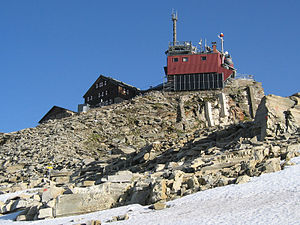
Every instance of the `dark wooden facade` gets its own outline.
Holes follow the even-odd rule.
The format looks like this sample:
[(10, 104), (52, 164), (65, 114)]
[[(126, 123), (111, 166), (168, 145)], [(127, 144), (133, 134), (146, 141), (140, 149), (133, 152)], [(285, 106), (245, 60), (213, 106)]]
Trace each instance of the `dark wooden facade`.
[(83, 97), (85, 100), (85, 104), (87, 104), (91, 106), (92, 107), (97, 107), (121, 102), (124, 100), (128, 100), (134, 97), (140, 93), (140, 90), (135, 87), (132, 86), (124, 83), (115, 79), (101, 75), (98, 78), (89, 89), (85, 94)]
[(55, 106), (53, 106), (44, 116), (39, 122), (40, 124), (46, 122), (51, 119), (59, 119), (71, 116), (77, 113), (75, 112), (61, 107)]

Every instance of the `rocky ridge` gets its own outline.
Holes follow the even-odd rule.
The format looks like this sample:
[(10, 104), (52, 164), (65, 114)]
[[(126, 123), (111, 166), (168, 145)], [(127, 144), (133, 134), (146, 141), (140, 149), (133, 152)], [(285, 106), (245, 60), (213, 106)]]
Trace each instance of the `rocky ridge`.
[[(92, 110), (86, 113), (40, 125), (36, 127), (9, 134), (0, 134), (0, 143), (2, 171), (0, 179), (3, 192), (36, 187), (41, 188), (38, 192), (10, 199), (1, 205), (1, 213), (25, 209), (17, 220), (28, 220), (48, 218), (85, 213), (131, 203), (150, 204), (163, 202), (206, 189), (230, 184), (247, 182), (251, 176), (258, 176), (263, 173), (278, 171), (289, 163), (289, 159), (299, 154), (299, 129), (298, 94), (287, 98), (275, 96), (263, 96), (261, 84), (251, 80), (234, 80), (222, 91), (173, 93), (152, 92), (123, 103)], [(252, 119), (258, 109), (254, 120)]]

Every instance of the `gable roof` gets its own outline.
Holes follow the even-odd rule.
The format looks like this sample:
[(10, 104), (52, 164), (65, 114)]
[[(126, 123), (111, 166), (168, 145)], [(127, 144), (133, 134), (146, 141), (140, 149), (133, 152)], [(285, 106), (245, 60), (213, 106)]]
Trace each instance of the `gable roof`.
[(45, 121), (46, 117), (50, 115), (53, 111), (57, 110), (64, 111), (68, 111), (73, 113), (77, 113), (71, 110), (66, 109), (58, 106), (53, 106), (43, 117), (38, 123), (42, 123), (44, 119)]
[(85, 98), (87, 94), (91, 91), (94, 85), (100, 81), (100, 79), (103, 79), (108, 81), (118, 86), (125, 87), (137, 90), (138, 91), (140, 91), (140, 89), (133, 86), (120, 81), (113, 78), (102, 75), (100, 75), (97, 79), (91, 86), (88, 90), (84, 95), (83, 97)]

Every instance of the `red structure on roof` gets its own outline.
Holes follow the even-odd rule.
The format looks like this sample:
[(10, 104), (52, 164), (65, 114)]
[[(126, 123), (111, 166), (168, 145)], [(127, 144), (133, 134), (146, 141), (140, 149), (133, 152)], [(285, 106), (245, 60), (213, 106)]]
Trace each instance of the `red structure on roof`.
[(167, 89), (175, 91), (196, 90), (200, 90), (219, 89), (224, 87), (228, 78), (235, 76), (236, 70), (234, 69), (231, 57), (228, 53), (223, 51), (223, 40), (224, 34), (222, 33), (218, 36), (221, 39), (222, 51), (217, 50), (216, 42), (212, 42), (212, 48), (205, 46), (203, 50), (201, 41), (200, 44), (200, 51), (190, 42), (177, 42), (176, 31), (177, 14), (173, 13), (172, 15), (173, 25), (173, 42), (169, 43), (169, 47), (166, 52), (167, 56), (167, 65), (165, 68), (165, 72), (168, 81), (166, 87)]

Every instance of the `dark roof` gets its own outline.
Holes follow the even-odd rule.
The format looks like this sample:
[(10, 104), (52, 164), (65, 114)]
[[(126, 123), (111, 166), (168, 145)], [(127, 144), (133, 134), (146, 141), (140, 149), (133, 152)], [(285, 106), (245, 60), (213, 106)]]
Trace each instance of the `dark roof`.
[(58, 109), (62, 111), (69, 111), (75, 113), (77, 113), (71, 110), (66, 109), (58, 106), (53, 106), (43, 117), (38, 123), (44, 122), (42, 121), (50, 114), (52, 114), (50, 113), (56, 109)]
[(84, 95), (83, 97), (85, 97), (93, 87), (96, 83), (98, 83), (100, 79), (103, 79), (109, 81), (114, 84), (118, 86), (126, 87), (129, 88), (134, 89), (138, 91), (140, 91), (140, 89), (133, 86), (120, 81), (113, 78), (104, 76), (105, 75), (100, 75), (97, 79), (91, 86), (88, 90)]
[(162, 83), (160, 84), (159, 84), (153, 87), (152, 86), (148, 89), (143, 92), (145, 92), (157, 90), (160, 91), (158, 90), (163, 90), (163, 85), (165, 84)]

